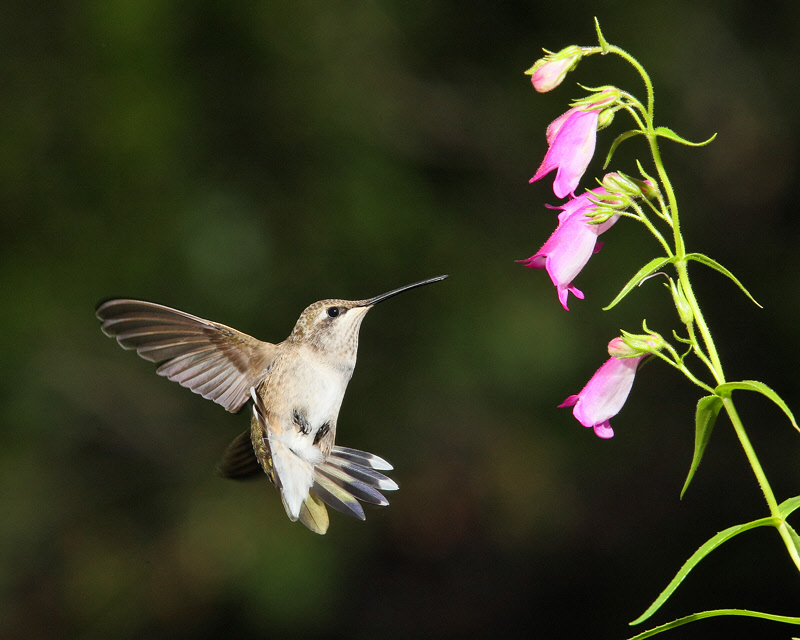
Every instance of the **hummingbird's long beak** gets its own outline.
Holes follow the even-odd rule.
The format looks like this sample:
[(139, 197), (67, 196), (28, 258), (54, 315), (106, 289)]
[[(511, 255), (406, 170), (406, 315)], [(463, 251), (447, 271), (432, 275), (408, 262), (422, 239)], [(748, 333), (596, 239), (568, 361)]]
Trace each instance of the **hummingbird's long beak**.
[(422, 286), (443, 280), (449, 277), (448, 275), (443, 275), (404, 286), (374, 297), (357, 306), (364, 307), (370, 307), (376, 304), (407, 290)]

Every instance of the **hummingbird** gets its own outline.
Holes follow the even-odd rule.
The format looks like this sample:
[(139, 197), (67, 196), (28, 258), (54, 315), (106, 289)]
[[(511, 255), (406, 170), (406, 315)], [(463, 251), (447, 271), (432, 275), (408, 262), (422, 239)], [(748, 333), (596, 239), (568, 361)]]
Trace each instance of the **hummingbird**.
[(252, 400), (251, 426), (228, 446), (217, 469), (221, 476), (241, 480), (265, 473), (279, 493), (290, 521), (300, 521), (313, 532), (324, 535), (330, 525), (326, 505), (362, 520), (366, 517), (359, 501), (384, 506), (389, 503), (380, 491), (397, 490), (399, 485), (381, 472), (394, 469), (386, 460), (366, 452), (334, 444), (340, 407), (355, 366), (360, 326), (367, 312), (379, 303), (402, 292), (448, 278), (446, 274), (411, 284), (365, 300), (326, 299), (313, 303), (302, 312), (290, 335), (281, 344), (266, 343), (228, 326), (154, 303), (130, 299), (113, 299), (100, 304), (95, 311), (103, 332), (127, 350), (135, 350), (142, 358), (160, 364), (156, 372), (235, 413)]

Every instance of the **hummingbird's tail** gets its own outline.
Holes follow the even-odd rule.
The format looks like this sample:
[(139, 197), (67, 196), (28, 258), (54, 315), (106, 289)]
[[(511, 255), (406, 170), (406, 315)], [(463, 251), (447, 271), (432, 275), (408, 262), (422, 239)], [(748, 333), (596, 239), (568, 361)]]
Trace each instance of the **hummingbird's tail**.
[[(299, 520), (315, 533), (323, 534), (327, 531), (329, 520), (326, 505), (364, 521), (365, 514), (359, 501), (382, 506), (390, 504), (381, 491), (398, 490), (396, 482), (380, 472), (393, 469), (392, 465), (376, 455), (347, 447), (333, 446), (328, 456), (316, 465), (300, 458), (283, 444), (270, 438), (267, 417), (260, 395), (251, 387), (254, 421), (250, 431), (242, 433), (228, 447), (218, 468), (218, 473), (224, 477), (241, 480), (264, 472), (279, 491), (290, 520)], [(299, 462), (307, 466), (309, 473), (292, 473), (292, 466)], [(288, 496), (286, 484), (288, 477), (293, 478)], [(305, 479), (301, 487), (296, 479)]]
[(391, 479), (377, 470), (392, 470), (392, 466), (380, 457), (350, 448), (334, 446), (326, 460), (316, 467), (313, 489), (327, 505), (363, 520), (365, 517), (359, 501), (382, 506), (389, 505), (388, 501), (378, 490), (389, 491), (399, 489), (398, 485)]
[(325, 504), (348, 515), (364, 520), (365, 514), (359, 501), (382, 506), (389, 505), (388, 501), (379, 490), (384, 491), (399, 489), (397, 483), (377, 470), (392, 470), (392, 466), (380, 457), (361, 451), (344, 447), (334, 446), (326, 460), (315, 467), (313, 484), (308, 497), (304, 502), (299, 515), (299, 520), (314, 532), (322, 534), (326, 532), (329, 521)]
[[(395, 481), (377, 470), (386, 471), (393, 468), (389, 463), (378, 456), (350, 448), (334, 446), (328, 458), (314, 469), (314, 481), (308, 496), (301, 505), (298, 518), (308, 528), (318, 534), (326, 533), (330, 521), (325, 504), (364, 521), (365, 514), (359, 501), (384, 506), (389, 504), (381, 492), (399, 489)], [(250, 432), (246, 431), (234, 440), (226, 451), (216, 471), (223, 477), (240, 480), (263, 475), (265, 471), (254, 454)], [(267, 476), (275, 484), (274, 472), (268, 467)]]

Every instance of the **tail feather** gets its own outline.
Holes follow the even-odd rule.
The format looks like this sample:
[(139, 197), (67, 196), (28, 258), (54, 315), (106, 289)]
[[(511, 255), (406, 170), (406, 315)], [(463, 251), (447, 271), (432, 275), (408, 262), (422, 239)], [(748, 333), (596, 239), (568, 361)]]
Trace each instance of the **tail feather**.
[(331, 451), (330, 456), (352, 462), (360, 466), (378, 470), (392, 470), (394, 466), (378, 456), (362, 451), (346, 447), (334, 446)]
[(358, 450), (334, 446), (328, 458), (314, 469), (314, 481), (310, 497), (316, 497), (329, 506), (351, 516), (364, 520), (365, 514), (359, 501), (384, 506), (390, 503), (379, 490), (395, 490), (399, 487), (394, 481), (373, 469), (392, 469), (391, 465), (380, 457)]
[(299, 520), (313, 532), (322, 535), (326, 534), (329, 524), (329, 517), (325, 505), (318, 496), (311, 492), (301, 507), (299, 515)]
[(333, 467), (322, 465), (315, 470), (315, 478), (319, 476), (323, 476), (354, 497), (363, 502), (384, 506), (389, 504), (385, 497), (375, 489), (364, 483), (348, 475), (342, 471)]
[(365, 515), (362, 506), (355, 497), (319, 473), (315, 474), (314, 483), (311, 491), (329, 506), (346, 514), (357, 518), (361, 520), (365, 520)]
[(370, 468), (364, 467), (349, 461), (333, 456), (329, 456), (325, 463), (341, 470), (352, 477), (372, 487), (382, 490), (396, 490), (399, 488), (395, 481), (383, 474)]

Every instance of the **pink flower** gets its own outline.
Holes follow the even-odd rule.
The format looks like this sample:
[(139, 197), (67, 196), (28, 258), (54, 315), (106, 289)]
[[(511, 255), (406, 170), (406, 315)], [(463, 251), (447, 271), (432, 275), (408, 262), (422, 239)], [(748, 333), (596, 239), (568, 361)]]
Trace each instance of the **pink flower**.
[(557, 172), (553, 185), (554, 194), (560, 198), (573, 195), (594, 153), (599, 119), (603, 117), (602, 126), (607, 126), (613, 116), (613, 109), (609, 109), (620, 97), (619, 89), (608, 88), (582, 100), (579, 105), (574, 107), (552, 122), (548, 127), (546, 136), (548, 144), (548, 150), (540, 166), (529, 182), (535, 182), (557, 168)]
[(591, 255), (599, 251), (602, 245), (598, 240), (598, 236), (610, 228), (618, 219), (620, 215), (614, 215), (601, 224), (591, 224), (585, 213), (595, 206), (589, 198), (596, 199), (607, 193), (604, 188), (600, 187), (571, 200), (561, 207), (563, 211), (559, 216), (559, 224), (557, 228), (537, 253), (525, 260), (520, 260), (527, 268), (545, 268), (557, 290), (558, 298), (564, 309), (568, 311), (567, 300), (570, 292), (578, 298), (583, 300), (584, 294), (573, 285), (573, 281), (587, 263)]
[(569, 396), (559, 407), (574, 406), (573, 415), (584, 427), (592, 427), (598, 437), (607, 439), (613, 437), (614, 433), (610, 425), (610, 419), (619, 413), (629, 395), (639, 363), (646, 354), (640, 356), (623, 359), (612, 357), (605, 362), (595, 373), (579, 394)]
[(570, 46), (555, 54), (549, 54), (537, 61), (526, 73), (530, 75), (532, 84), (537, 92), (548, 92), (560, 85), (567, 73), (575, 68), (583, 55), (582, 49), (576, 46)]
[(551, 123), (547, 130), (547, 141), (549, 146), (543, 161), (529, 182), (534, 182), (542, 178), (556, 168), (557, 172), (553, 185), (554, 194), (560, 199), (573, 194), (594, 153), (598, 120), (600, 111), (596, 109), (584, 110), (580, 107), (574, 107)]

